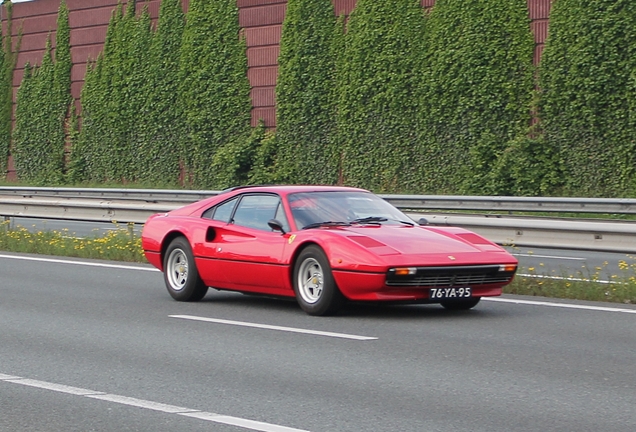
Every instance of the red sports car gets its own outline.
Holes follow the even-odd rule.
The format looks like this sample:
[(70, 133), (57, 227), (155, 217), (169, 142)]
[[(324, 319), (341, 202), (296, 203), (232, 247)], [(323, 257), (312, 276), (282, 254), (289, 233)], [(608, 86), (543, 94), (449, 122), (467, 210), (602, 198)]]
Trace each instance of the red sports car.
[(336, 312), (346, 301), (408, 301), (439, 304), (449, 309), (471, 309), (484, 297), (501, 295), (503, 286), (511, 282), (517, 269), (517, 260), (499, 246), (474, 233), (461, 228), (420, 226), (386, 201), (366, 190), (346, 187), (314, 186), (250, 186), (230, 189), (215, 196), (166, 213), (151, 216), (145, 224), (142, 235), (142, 244), (147, 260), (163, 272), (168, 291), (175, 300), (198, 301), (204, 297), (208, 288), (289, 297), (295, 297), (303, 311), (313, 315), (324, 315)]

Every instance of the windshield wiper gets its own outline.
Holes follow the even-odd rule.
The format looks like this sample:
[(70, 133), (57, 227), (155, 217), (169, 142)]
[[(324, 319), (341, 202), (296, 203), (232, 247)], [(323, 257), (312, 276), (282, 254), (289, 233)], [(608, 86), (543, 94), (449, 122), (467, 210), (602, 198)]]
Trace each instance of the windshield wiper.
[(350, 223), (355, 224), (376, 223), (383, 222), (388, 220), (386, 217), (373, 216), (369, 217), (355, 219)]
[(325, 221), (321, 222), (313, 223), (307, 225), (302, 228), (302, 230), (315, 228), (324, 227), (348, 226), (350, 226), (350, 223), (346, 222), (338, 221)]
[(413, 226), (416, 225), (412, 222), (405, 221), (396, 219), (391, 219), (384, 217), (374, 216), (370, 216), (372, 217), (359, 218), (352, 221), (351, 220), (351, 224), (377, 223), (384, 222), (390, 220), (398, 222), (405, 225)]
[(415, 226), (415, 223), (413, 222), (401, 220), (396, 219), (392, 219), (402, 224), (410, 226)]

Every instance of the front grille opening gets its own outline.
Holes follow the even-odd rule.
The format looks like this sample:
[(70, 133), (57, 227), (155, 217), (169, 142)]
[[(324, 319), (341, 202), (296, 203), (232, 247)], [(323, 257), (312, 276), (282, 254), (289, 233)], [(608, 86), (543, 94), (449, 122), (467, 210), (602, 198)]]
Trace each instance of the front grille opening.
[(400, 276), (396, 275), (394, 269), (389, 270), (386, 277), (386, 284), (389, 286), (408, 287), (469, 287), (500, 283), (508, 283), (514, 275), (515, 271), (500, 271), (500, 265), (482, 265), (483, 266), (429, 267), (417, 267), (415, 274)]

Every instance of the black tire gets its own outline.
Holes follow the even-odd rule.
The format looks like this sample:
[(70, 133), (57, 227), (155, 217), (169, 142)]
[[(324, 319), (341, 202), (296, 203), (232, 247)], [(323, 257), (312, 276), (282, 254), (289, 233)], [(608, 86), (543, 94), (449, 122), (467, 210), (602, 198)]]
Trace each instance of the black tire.
[(329, 315), (338, 311), (343, 305), (346, 300), (336, 285), (329, 263), (325, 254), (322, 249), (316, 246), (308, 246), (300, 253), (295, 262), (293, 276), (293, 285), (297, 301), (300, 306), (307, 314), (319, 316)]
[(171, 241), (166, 251), (164, 257), (164, 280), (169, 293), (177, 301), (195, 302), (200, 300), (207, 294), (208, 288), (201, 280), (198, 273), (191, 248), (185, 237), (178, 237)]
[(451, 310), (467, 310), (471, 309), (477, 305), (480, 301), (482, 297), (473, 297), (475, 298), (456, 300), (446, 300), (439, 303), (446, 309)]

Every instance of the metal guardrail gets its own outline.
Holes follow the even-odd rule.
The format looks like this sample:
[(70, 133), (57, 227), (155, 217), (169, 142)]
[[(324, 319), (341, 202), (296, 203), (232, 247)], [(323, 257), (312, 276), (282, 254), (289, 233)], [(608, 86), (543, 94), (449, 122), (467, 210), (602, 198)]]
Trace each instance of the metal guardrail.
[[(537, 212), (631, 214), (636, 214), (636, 199), (551, 198), (499, 197), (412, 195), (380, 195), (385, 199), (404, 211), (416, 221), (424, 216), (432, 226), (460, 226), (474, 231), (498, 243), (532, 247), (555, 247), (636, 253), (636, 222), (523, 217), (511, 215), (515, 212)], [(165, 212), (189, 203), (218, 194), (217, 191), (65, 188), (0, 187), (0, 215), (10, 219), (16, 217), (100, 222), (143, 223), (150, 214)], [(496, 212), (500, 214), (444, 214), (448, 211)]]
[[(469, 196), (422, 195), (379, 195), (400, 209), (425, 210), (452, 210), (475, 211), (510, 212), (601, 213), (606, 214), (636, 214), (636, 199), (624, 198), (574, 198), (538, 197)], [(218, 194), (221, 191), (209, 190), (196, 191), (190, 190), (117, 189), (109, 188), (64, 188), (42, 187), (0, 187), (0, 196), (78, 198), (143, 201), (150, 203), (179, 203), (183, 205)]]

